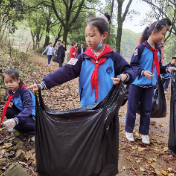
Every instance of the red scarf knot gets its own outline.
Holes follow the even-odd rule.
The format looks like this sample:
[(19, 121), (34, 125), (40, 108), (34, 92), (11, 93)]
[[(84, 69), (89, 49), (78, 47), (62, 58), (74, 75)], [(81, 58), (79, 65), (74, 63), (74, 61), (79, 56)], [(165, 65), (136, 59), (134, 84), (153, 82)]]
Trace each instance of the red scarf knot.
[(152, 73), (153, 71), (154, 64), (156, 67), (158, 77), (160, 74), (160, 66), (158, 58), (158, 51), (160, 50), (156, 49), (155, 49), (151, 47), (149, 49), (154, 52), (154, 56), (152, 68)]
[(95, 66), (95, 68), (92, 74), (91, 79), (91, 90), (92, 88), (91, 92), (91, 96), (92, 96), (92, 92), (94, 87), (95, 87), (95, 102), (96, 104), (96, 100), (98, 99), (98, 89), (99, 91), (98, 86), (99, 86), (98, 81), (98, 73), (99, 67), (100, 65), (105, 63), (106, 59), (107, 58), (100, 58), (98, 61), (98, 57), (96, 60), (92, 59), (90, 59), (91, 61)]
[[(153, 68), (155, 64), (157, 72), (157, 74), (159, 78), (160, 70), (160, 66), (158, 58), (158, 53), (159, 49), (154, 49), (156, 48), (149, 47), (148, 49), (154, 52), (154, 56), (152, 68), (152, 74), (153, 72)], [(142, 44), (146, 46), (146, 44), (144, 43)]]

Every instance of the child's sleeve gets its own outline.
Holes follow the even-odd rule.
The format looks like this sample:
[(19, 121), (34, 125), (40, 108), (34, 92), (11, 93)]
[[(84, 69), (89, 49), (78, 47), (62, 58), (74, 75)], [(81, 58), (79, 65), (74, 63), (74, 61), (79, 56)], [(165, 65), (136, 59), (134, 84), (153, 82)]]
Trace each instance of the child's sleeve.
[(132, 68), (126, 61), (122, 56), (115, 52), (114, 51), (113, 57), (112, 57), (114, 61), (115, 76), (117, 76), (121, 74), (127, 74), (127, 78), (124, 82), (124, 83), (129, 84), (130, 84), (135, 80), (136, 76), (136, 75), (133, 70)]
[(145, 50), (145, 45), (139, 45), (135, 50), (135, 51), (132, 57), (130, 64), (132, 66), (133, 70), (136, 74), (136, 75), (141, 76), (139, 75), (143, 75), (144, 69), (140, 66), (140, 62), (139, 64), (144, 48)]
[(50, 74), (43, 78), (43, 80), (41, 84), (43, 85), (44, 89), (49, 89), (55, 86), (60, 85), (77, 77), (79, 77), (81, 69), (82, 62), (84, 58), (83, 54), (82, 54), (77, 57), (79, 58), (71, 59), (66, 65), (61, 68), (60, 68), (51, 74)]
[(24, 88), (21, 93), (21, 97), (23, 104), (23, 110), (17, 115), (15, 115), (14, 119), (16, 123), (17, 124), (21, 124), (25, 122), (26, 122), (26, 118), (29, 118), (31, 116), (32, 112), (33, 105), (32, 104), (32, 100), (31, 93), (25, 88)]

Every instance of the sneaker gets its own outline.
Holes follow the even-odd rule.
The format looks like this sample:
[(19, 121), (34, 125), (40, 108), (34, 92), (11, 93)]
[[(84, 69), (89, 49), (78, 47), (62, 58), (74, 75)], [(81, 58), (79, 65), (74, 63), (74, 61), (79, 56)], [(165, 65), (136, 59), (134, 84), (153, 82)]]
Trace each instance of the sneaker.
[(150, 140), (148, 135), (143, 135), (141, 136), (142, 138), (142, 142), (145, 144), (150, 144)]
[(167, 91), (164, 91), (164, 93), (167, 93)]
[(50, 64), (47, 65), (50, 66)]
[(31, 141), (35, 142), (35, 137), (34, 135), (31, 139)]
[(54, 65), (55, 65), (54, 61), (53, 64)]
[(127, 137), (128, 141), (133, 142), (135, 141), (133, 135), (133, 133), (126, 132), (126, 139)]

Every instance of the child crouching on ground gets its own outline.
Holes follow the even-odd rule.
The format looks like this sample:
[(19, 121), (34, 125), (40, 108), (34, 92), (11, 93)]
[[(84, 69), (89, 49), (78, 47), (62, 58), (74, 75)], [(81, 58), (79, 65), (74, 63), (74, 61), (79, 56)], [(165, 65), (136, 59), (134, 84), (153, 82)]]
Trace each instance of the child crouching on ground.
[(13, 131), (13, 129), (15, 129), (20, 132), (33, 134), (34, 133), (35, 123), (35, 98), (33, 94), (30, 90), (26, 89), (26, 87), (22, 82), (20, 78), (19, 74), (16, 69), (10, 68), (9, 67), (2, 75), (4, 83), (7, 89), (8, 95), (8, 99), (4, 107), (3, 113), (1, 119), (1, 124), (5, 115), (6, 116), (8, 120), (5, 121), (4, 124), (8, 131)]

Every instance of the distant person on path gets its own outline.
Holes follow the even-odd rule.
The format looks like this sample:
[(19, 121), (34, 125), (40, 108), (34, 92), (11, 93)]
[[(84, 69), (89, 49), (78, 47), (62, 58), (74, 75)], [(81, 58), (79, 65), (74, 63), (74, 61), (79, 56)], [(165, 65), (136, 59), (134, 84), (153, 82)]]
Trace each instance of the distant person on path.
[(84, 53), (85, 51), (84, 44), (83, 42), (79, 48), (78, 46), (78, 55)]
[(61, 40), (58, 40), (58, 41), (55, 46), (55, 50), (57, 54), (58, 47), (61, 45)]
[(26, 87), (22, 82), (20, 78), (19, 74), (16, 69), (10, 68), (9, 67), (2, 75), (8, 94), (8, 99), (4, 107), (3, 113), (1, 118), (1, 122), (3, 119), (5, 114), (8, 120), (5, 121), (4, 124), (7, 129), (12, 132), (14, 128), (15, 129), (20, 132), (27, 133), (34, 133), (35, 125), (35, 97), (31, 91), (27, 89), (26, 88)]
[[(55, 55), (55, 51), (53, 47), (51, 41), (48, 46), (46, 48), (42, 54), (43, 55), (45, 53), (47, 53), (48, 61), (48, 66), (50, 66), (50, 62), (53, 55)], [(53, 64), (54, 66), (54, 61)]]
[(77, 54), (77, 43), (75, 42), (74, 41), (70, 49), (70, 56), (69, 60), (72, 58), (76, 58)]
[[(160, 46), (161, 54), (161, 60), (162, 66), (164, 63), (164, 57), (165, 59), (164, 54), (164, 50), (165, 44), (163, 40), (163, 38), (158, 44), (159, 48)], [(172, 24), (170, 20), (171, 19), (165, 18), (164, 18), (160, 20), (166, 24), (167, 31), (169, 31), (170, 27)], [(143, 37), (141, 37), (137, 40), (136, 47), (140, 45), (141, 43), (141, 38)], [(152, 23), (148, 26), (149, 28), (152, 24)]]
[(62, 67), (63, 65), (64, 60), (65, 56), (66, 49), (65, 46), (65, 42), (63, 41), (62, 40), (61, 44), (58, 49), (57, 53), (56, 53), (59, 65), (59, 67)]
[[(162, 80), (164, 87), (164, 92), (167, 93), (167, 91), (169, 84), (171, 76), (171, 73), (168, 73), (160, 75), (162, 76)], [(172, 57), (172, 58), (171, 62), (164, 66), (169, 67), (175, 67), (176, 61), (176, 57)]]
[(154, 86), (156, 85), (158, 77), (161, 73), (167, 73), (167, 72), (171, 73), (173, 67), (168, 67), (162, 66), (161, 61), (161, 54), (160, 49), (157, 44), (162, 40), (163, 40), (167, 31), (167, 27), (164, 21), (160, 20), (161, 21), (154, 22), (149, 28), (149, 26), (144, 30), (143, 35), (141, 39), (141, 44), (136, 48), (131, 60), (130, 64), (135, 72), (137, 76), (134, 82), (130, 85), (129, 89), (128, 100), (128, 105), (126, 119), (126, 124), (125, 128), (126, 134), (126, 138), (130, 141), (134, 141), (133, 133), (136, 117), (138, 106), (140, 101), (141, 107), (140, 112), (141, 110), (140, 122), (139, 133), (142, 134), (142, 142), (145, 144), (150, 144), (149, 134), (150, 118), (152, 107), (152, 101), (154, 93)]

